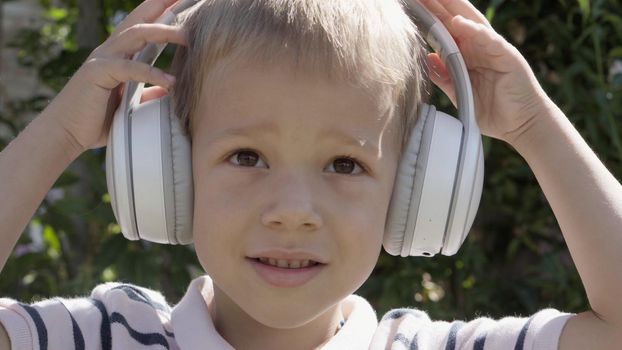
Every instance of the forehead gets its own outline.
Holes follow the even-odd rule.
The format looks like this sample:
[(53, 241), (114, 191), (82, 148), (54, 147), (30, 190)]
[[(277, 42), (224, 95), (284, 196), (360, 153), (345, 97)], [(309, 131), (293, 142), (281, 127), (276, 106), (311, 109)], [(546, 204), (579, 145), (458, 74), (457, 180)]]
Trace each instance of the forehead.
[(377, 90), (367, 89), (338, 78), (332, 78), (320, 73), (297, 68), (288, 59), (280, 59), (268, 63), (250, 62), (230, 62), (214, 68), (204, 81), (196, 114), (193, 139), (206, 141), (224, 134), (242, 134), (250, 130), (268, 135), (288, 135), (293, 138), (307, 135), (317, 137), (340, 137), (347, 142), (357, 142), (360, 146), (369, 147), (376, 146), (377, 151), (381, 152), (391, 145), (391, 140), (397, 140), (398, 134), (389, 99)]

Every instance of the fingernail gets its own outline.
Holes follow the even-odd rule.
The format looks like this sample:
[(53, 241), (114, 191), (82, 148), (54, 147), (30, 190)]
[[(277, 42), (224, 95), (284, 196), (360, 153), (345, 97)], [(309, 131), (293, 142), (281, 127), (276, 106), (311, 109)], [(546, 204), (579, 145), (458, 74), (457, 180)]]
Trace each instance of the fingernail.
[(174, 76), (166, 73), (164, 75), (165, 79), (167, 79), (171, 85), (175, 83), (176, 79)]

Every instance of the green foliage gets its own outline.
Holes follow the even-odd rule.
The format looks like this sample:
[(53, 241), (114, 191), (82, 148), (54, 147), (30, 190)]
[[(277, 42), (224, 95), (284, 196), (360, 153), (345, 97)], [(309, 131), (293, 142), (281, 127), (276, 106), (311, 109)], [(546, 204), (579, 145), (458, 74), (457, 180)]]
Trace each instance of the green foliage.
[[(557, 222), (534, 176), (525, 161), (508, 145), (496, 140), (484, 139), (486, 175), (480, 208), (473, 228), (460, 252), (453, 257), (417, 258), (404, 259), (381, 253), (375, 271), (357, 293), (369, 299), (380, 315), (393, 307), (410, 306), (426, 309), (433, 317), (445, 319), (470, 318), (483, 314), (495, 316), (532, 313), (541, 308), (550, 306), (579, 313), (589, 307), (579, 278), (566, 247)], [(70, 168), (54, 184), (54, 191), (64, 191), (64, 196), (58, 199), (48, 196), (35, 214), (30, 227), (42, 235), (23, 235), (0, 276), (0, 294), (26, 301), (57, 295), (85, 295), (98, 283), (113, 280), (125, 281), (161, 290), (172, 303), (179, 300), (191, 278), (199, 274), (201, 269), (191, 247), (158, 245), (145, 242), (130, 242), (123, 238), (113, 216), (106, 191), (104, 168), (104, 149), (87, 152), (80, 157), (80, 164), (87, 168), (88, 178), (81, 178)], [(622, 110), (622, 5), (616, 0), (554, 0), (515, 1), (492, 0), (473, 2), (492, 22), (493, 26), (524, 54), (542, 85), (618, 179), (622, 173), (622, 129), (620, 125)], [(76, 3), (67, 1), (63, 8), (54, 8), (51, 3), (43, 2), (47, 9), (45, 25), (37, 30), (23, 32), (11, 45), (21, 49), (20, 63), (37, 69), (41, 78), (54, 89), (60, 89), (91, 50), (78, 49), (75, 42)], [(26, 111), (41, 111), (48, 99), (38, 96), (24, 101), (10, 101), (0, 118), (0, 122), (16, 135), (26, 124), (18, 117)], [(104, 0), (104, 16), (109, 18), (135, 7), (136, 1)], [(448, 99), (437, 94), (432, 101), (443, 110), (451, 110)], [(86, 235), (76, 225), (77, 218), (88, 222)], [(171, 56), (171, 51), (159, 61), (159, 66), (167, 66)], [(87, 190), (71, 192), (80, 183), (86, 184)], [(3, 148), (10, 140), (0, 140)]]

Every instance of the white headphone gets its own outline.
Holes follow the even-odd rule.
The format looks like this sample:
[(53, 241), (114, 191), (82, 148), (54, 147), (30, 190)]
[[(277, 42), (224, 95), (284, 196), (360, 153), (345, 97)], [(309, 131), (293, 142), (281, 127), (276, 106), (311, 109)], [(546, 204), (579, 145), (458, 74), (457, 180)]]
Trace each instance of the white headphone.
[[(479, 205), (483, 184), (484, 164), (480, 131), (475, 120), (473, 96), (467, 69), (456, 43), (441, 22), (416, 0), (405, 0), (406, 5), (412, 10), (419, 28), (430, 45), (441, 57), (454, 83), (458, 108), (458, 119), (436, 110), (435, 106), (424, 104), (419, 105), (418, 119), (410, 134), (398, 168), (386, 222), (383, 245), (388, 254), (406, 256), (452, 255), (457, 252), (469, 232)], [(127, 82), (109, 134), (106, 158), (106, 175), (113, 211), (125, 237), (131, 240), (141, 239), (166, 244), (188, 244), (192, 242), (193, 202), (193, 187), (190, 140), (184, 134), (168, 96), (139, 104), (144, 86), (143, 82)], [(133, 56), (134, 60), (153, 64), (167, 44), (150, 44)], [(156, 23), (170, 24), (180, 12), (196, 4), (198, 0), (181, 0), (177, 5), (163, 14)]]

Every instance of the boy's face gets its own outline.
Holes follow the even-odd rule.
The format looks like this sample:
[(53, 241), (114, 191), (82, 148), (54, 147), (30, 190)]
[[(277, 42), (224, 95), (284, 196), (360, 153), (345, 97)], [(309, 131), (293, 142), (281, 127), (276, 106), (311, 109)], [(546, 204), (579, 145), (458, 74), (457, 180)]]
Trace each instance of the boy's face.
[[(289, 328), (304, 325), (330, 309), (361, 286), (373, 270), (381, 248), (386, 216), (398, 160), (397, 121), (390, 117), (389, 109), (362, 89), (295, 70), (283, 59), (271, 65), (247, 64), (231, 64), (206, 84), (197, 112), (193, 138), (194, 214), (194, 239), (197, 255), (203, 267), (214, 281), (216, 298), (236, 309), (230, 312), (249, 316), (265, 325), (276, 328)], [(295, 287), (278, 287), (270, 284), (257, 273), (249, 256), (272, 249), (313, 253), (326, 261), (317, 275), (302, 285)], [(346, 157), (358, 159), (360, 164)]]

